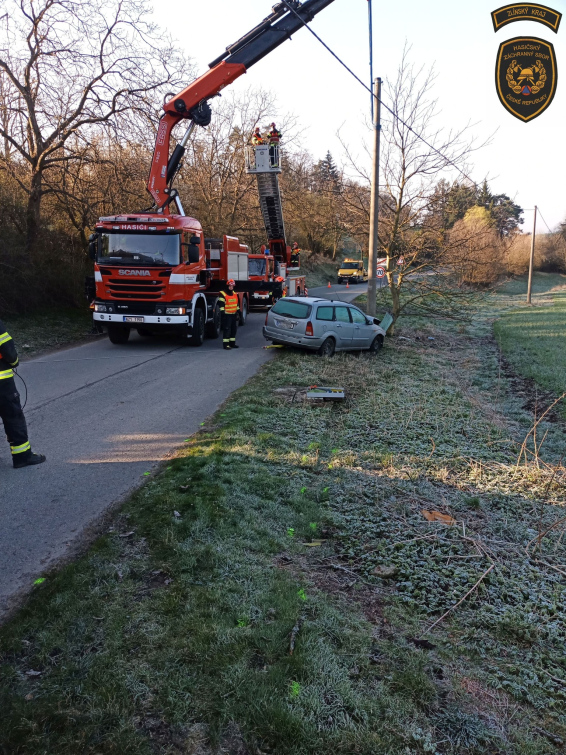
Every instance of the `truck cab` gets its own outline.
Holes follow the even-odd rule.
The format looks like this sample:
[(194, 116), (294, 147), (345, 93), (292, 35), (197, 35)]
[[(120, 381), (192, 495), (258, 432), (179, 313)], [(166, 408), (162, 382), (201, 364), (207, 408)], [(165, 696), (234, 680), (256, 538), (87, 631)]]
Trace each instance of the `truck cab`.
[(250, 306), (268, 306), (274, 303), (282, 294), (282, 286), (278, 287), (273, 287), (276, 280), (280, 275), (280, 265), (273, 255), (261, 254), (250, 254), (248, 257), (248, 272), (250, 281), (264, 282), (272, 285), (266, 285), (265, 289), (259, 288), (251, 292), (250, 297)]
[[(95, 295), (93, 316), (95, 321), (107, 328), (112, 343), (126, 343), (133, 327), (141, 335), (149, 335), (169, 330), (187, 337), (192, 344), (200, 346), (205, 336), (219, 337), (220, 315), (217, 300), (227, 278), (248, 281), (247, 247), (233, 237), (225, 236), (219, 240), (205, 239), (201, 225), (196, 219), (181, 215), (139, 214), (100, 218), (90, 242), (90, 254), (94, 261)], [(240, 305), (243, 319), (248, 311), (249, 295), (242, 292)]]
[(362, 260), (346, 258), (343, 261), (338, 271), (338, 284), (346, 282), (355, 283), (364, 282), (368, 280), (368, 275), (367, 271)]

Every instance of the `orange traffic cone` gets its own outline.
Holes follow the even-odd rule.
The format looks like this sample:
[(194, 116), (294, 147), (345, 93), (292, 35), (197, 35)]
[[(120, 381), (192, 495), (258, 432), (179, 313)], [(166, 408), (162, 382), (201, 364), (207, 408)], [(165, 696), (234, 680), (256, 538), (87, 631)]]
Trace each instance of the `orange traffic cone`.
[(347, 281), (346, 288), (349, 288), (349, 281)]
[(329, 280), (328, 285), (328, 286), (326, 287), (331, 288), (331, 284)]

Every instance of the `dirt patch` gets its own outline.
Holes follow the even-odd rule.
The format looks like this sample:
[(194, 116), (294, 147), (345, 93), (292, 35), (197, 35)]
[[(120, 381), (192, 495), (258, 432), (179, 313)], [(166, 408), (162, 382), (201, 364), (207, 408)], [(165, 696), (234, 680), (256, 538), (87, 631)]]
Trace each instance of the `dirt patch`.
[(301, 555), (291, 556), (287, 553), (281, 553), (274, 559), (277, 567), (291, 573), (298, 578), (306, 579), (319, 590), (332, 596), (341, 598), (349, 603), (354, 603), (359, 605), (368, 621), (379, 626), (383, 623), (383, 601), (379, 588), (364, 583), (359, 575), (339, 563), (338, 556), (321, 560), (308, 555)]
[(274, 389), (273, 394), (286, 403), (298, 403), (306, 401), (307, 392), (309, 387), (288, 385), (289, 386), (282, 386)]
[(152, 749), (155, 753), (171, 755), (252, 755), (244, 741), (241, 732), (236, 724), (230, 723), (223, 732), (220, 742), (217, 746), (211, 746), (208, 725), (201, 723), (197, 723), (189, 727), (172, 727), (159, 717), (148, 716), (138, 722), (138, 728), (148, 737)]
[[(550, 405), (554, 403), (558, 397), (554, 392), (546, 390), (538, 385), (533, 379), (524, 377), (516, 373), (513, 367), (507, 359), (501, 355), (500, 359), (501, 369), (503, 374), (509, 383), (512, 393), (521, 400), (523, 409), (533, 415), (533, 417), (540, 417)], [(560, 414), (560, 402), (545, 415), (545, 421), (553, 423), (561, 423), (566, 425)]]

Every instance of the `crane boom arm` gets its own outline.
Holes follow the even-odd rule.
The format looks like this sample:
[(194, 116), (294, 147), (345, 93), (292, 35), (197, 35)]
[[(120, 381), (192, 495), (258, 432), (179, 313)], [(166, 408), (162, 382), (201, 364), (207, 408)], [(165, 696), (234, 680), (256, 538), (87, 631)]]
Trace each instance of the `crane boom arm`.
[[(221, 55), (212, 62), (208, 71), (193, 82), (181, 92), (164, 104), (164, 113), (159, 124), (147, 188), (159, 210), (167, 213), (170, 196), (169, 185), (173, 179), (183, 155), (189, 132), (169, 157), (172, 130), (181, 120), (188, 119), (194, 124), (206, 126), (210, 121), (210, 110), (207, 101), (246, 72), (248, 68), (263, 58), (311, 20), (315, 15), (333, 2), (333, 0), (306, 0), (302, 4), (295, 0), (287, 0), (287, 4), (281, 3), (273, 7), (273, 12), (257, 26), (232, 45)], [(295, 12), (288, 10), (289, 5)]]

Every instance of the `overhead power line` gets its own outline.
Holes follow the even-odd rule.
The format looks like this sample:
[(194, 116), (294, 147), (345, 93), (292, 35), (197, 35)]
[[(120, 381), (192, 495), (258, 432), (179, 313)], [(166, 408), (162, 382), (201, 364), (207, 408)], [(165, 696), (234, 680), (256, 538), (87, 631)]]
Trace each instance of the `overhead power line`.
[(549, 232), (549, 233), (553, 233), (546, 222), (546, 221), (542, 215), (541, 210), (540, 212), (540, 207), (537, 207), (538, 213), (543, 221)]
[[(412, 133), (430, 149), (441, 157), (476, 187), (477, 183), (452, 161), (449, 157), (445, 155), (416, 131), (399, 116), (381, 99), (379, 101), (388, 112), (406, 128)], [(365, 89), (374, 97), (374, 93), (348, 66), (312, 29), (289, 3), (285, 0), (280, 1), (305, 24), (304, 25), (310, 32), (325, 48), (350, 74)]]

